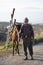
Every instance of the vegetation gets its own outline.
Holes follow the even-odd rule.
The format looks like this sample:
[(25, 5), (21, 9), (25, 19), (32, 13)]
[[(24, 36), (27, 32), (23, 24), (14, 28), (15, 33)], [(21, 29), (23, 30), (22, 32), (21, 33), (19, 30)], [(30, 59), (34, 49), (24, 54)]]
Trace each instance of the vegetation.
[[(7, 49), (5, 45), (4, 46), (0, 46), (0, 51), (12, 50), (12, 43), (11, 42), (9, 43)], [(33, 41), (35, 42), (34, 45), (35, 45), (41, 42), (43, 42), (43, 38), (38, 38)], [(22, 44), (19, 44), (19, 48), (21, 49), (22, 48)]]
[(43, 38), (38, 38), (36, 39), (35, 40), (35, 44), (37, 44), (41, 42), (43, 42)]

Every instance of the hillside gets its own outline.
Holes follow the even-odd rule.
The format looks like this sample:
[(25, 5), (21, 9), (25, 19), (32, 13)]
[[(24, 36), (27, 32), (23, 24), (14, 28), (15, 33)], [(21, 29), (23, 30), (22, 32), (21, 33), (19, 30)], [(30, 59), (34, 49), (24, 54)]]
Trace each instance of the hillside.
[(9, 24), (9, 22), (0, 22), (0, 27), (7, 27)]
[(43, 24), (37, 24), (33, 25), (33, 26), (35, 38), (38, 38), (43, 37)]

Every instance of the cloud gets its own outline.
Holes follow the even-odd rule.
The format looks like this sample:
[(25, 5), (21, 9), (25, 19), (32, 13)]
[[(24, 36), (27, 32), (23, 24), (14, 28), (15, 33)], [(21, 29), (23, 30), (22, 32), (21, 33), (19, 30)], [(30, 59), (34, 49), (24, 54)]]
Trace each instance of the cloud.
[(2, 21), (3, 20), (10, 21), (10, 17), (13, 9), (15, 7), (16, 8), (15, 13), (14, 19), (15, 18), (18, 20), (16, 21), (21, 21), (22, 22), (25, 16), (29, 17), (31, 22), (33, 23), (35, 21), (36, 23), (35, 19), (39, 22), (41, 22), (41, 19), (43, 22), (43, 0), (0, 0), (0, 20)]

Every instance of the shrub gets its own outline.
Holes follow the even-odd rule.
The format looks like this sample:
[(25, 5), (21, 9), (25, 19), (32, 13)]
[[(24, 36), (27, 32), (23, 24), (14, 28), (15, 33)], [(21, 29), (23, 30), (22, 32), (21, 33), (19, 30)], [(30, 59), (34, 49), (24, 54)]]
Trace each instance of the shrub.
[(43, 42), (43, 38), (37, 38), (39, 39), (35, 39), (35, 44), (42, 42)]

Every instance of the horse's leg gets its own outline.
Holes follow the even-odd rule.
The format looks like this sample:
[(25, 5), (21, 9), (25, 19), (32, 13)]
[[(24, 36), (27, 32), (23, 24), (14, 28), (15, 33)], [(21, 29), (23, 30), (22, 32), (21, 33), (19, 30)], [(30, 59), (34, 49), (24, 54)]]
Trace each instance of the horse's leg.
[(19, 42), (17, 40), (17, 45), (16, 46), (18, 55), (19, 53)]
[(14, 40), (13, 43), (13, 57), (14, 55), (14, 49), (15, 45), (14, 44)]
[(15, 40), (15, 50), (17, 54), (17, 42)]

